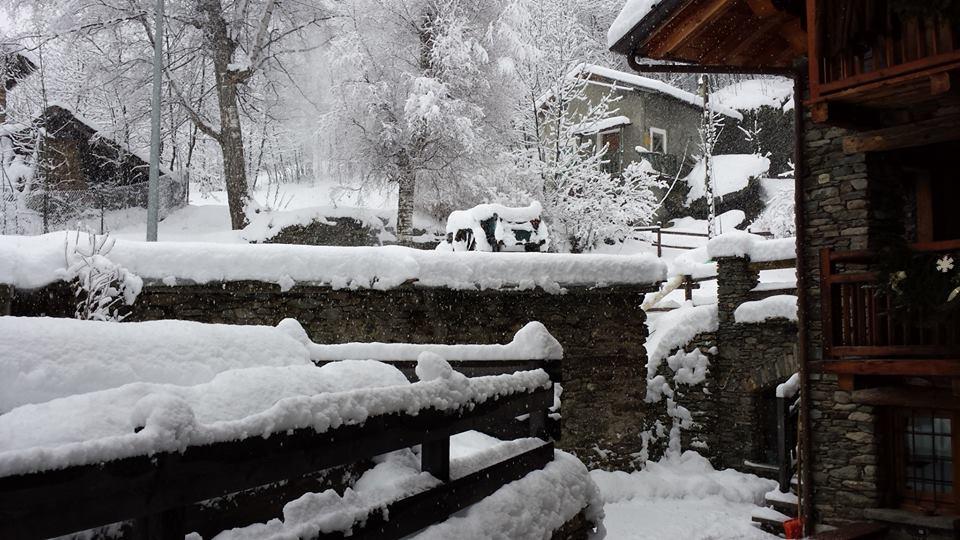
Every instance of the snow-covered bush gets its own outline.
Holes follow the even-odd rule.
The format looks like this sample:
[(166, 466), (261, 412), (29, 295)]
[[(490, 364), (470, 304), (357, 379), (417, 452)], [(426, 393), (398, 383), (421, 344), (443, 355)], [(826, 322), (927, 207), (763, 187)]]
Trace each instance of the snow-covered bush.
[(129, 313), (128, 306), (132, 305), (141, 291), (143, 284), (142, 279), (112, 261), (107, 257), (114, 245), (114, 240), (107, 235), (97, 236), (91, 233), (86, 233), (86, 246), (81, 246), (82, 233), (78, 232), (73, 245), (67, 244), (68, 275), (75, 278), (74, 293), (77, 300), (75, 315), (77, 319), (105, 321), (122, 321)]
[(752, 230), (767, 231), (773, 234), (775, 238), (786, 238), (796, 236), (795, 207), (794, 192), (790, 190), (779, 190), (772, 195), (765, 208), (752, 226)]

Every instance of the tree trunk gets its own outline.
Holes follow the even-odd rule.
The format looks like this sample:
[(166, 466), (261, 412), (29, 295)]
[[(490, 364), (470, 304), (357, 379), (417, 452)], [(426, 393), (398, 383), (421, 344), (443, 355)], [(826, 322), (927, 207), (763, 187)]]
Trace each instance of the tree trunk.
[(226, 22), (222, 17), (223, 9), (220, 0), (200, 0), (199, 10), (205, 15), (205, 31), (212, 56), (216, 85), (220, 118), (220, 136), (218, 142), (221, 148), (223, 162), (224, 178), (232, 229), (241, 229), (247, 225), (246, 207), (250, 200), (247, 185), (244, 149), (238, 102), (238, 83), (234, 75), (228, 68), (237, 45), (229, 35)]
[(414, 174), (410, 171), (403, 171), (398, 178), (399, 189), (398, 194), (397, 235), (399, 245), (408, 245), (413, 231), (413, 222), (415, 189), (416, 183)]

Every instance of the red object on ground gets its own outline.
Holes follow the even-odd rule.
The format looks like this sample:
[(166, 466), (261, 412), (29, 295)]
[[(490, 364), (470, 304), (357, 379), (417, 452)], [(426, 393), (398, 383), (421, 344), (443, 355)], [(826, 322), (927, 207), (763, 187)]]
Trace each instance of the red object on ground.
[(803, 538), (803, 528), (801, 518), (795, 518), (785, 521), (783, 524), (785, 535), (787, 539), (799, 539)]

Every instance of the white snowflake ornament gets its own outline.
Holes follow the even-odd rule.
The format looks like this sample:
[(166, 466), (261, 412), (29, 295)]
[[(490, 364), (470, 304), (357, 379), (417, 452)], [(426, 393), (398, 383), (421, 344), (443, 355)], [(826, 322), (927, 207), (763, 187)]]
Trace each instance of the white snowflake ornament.
[(937, 270), (943, 273), (947, 273), (954, 268), (954, 260), (951, 256), (947, 255), (937, 261)]

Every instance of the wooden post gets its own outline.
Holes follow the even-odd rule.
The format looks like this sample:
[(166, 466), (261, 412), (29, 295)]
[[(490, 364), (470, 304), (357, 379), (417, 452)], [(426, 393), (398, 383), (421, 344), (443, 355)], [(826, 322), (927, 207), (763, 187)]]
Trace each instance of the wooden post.
[(547, 410), (538, 410), (529, 412), (529, 436), (549, 440), (550, 436), (547, 429)]
[(686, 301), (692, 301), (693, 279), (691, 275), (684, 275), (684, 296)]
[(658, 221), (656, 230), (657, 232), (657, 252), (658, 258), (662, 258), (662, 223)]
[(444, 438), (422, 443), (421, 448), (421, 471), (429, 473), (441, 481), (446, 482), (450, 481), (450, 441), (449, 437), (442, 437)]
[(777, 397), (777, 420), (778, 440), (779, 490), (783, 493), (789, 492), (792, 473), (792, 462), (788, 445), (788, 420), (790, 406), (787, 400), (791, 398)]

